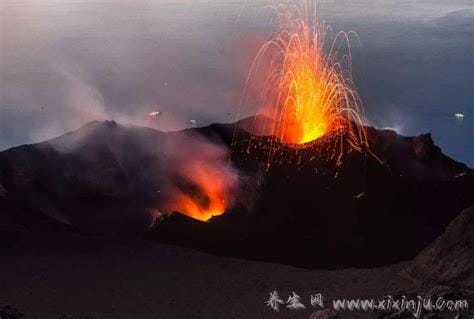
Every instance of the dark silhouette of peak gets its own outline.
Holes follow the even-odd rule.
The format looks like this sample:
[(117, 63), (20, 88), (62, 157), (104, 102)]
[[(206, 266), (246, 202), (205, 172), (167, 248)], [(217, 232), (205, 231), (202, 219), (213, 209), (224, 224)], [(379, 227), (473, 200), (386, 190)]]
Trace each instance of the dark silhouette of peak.
[(138, 232), (148, 225), (151, 202), (156, 199), (160, 166), (158, 153), (164, 137), (163, 133), (149, 128), (119, 125), (113, 121), (98, 122), (94, 121), (78, 129), (54, 139), (36, 144), (20, 146), (0, 153), (0, 182), (6, 194), (5, 200), (9, 202), (9, 208), (15, 202), (24, 210), (49, 216), (80, 229), (96, 232)]
[(240, 129), (255, 135), (262, 136), (269, 135), (270, 129), (273, 124), (274, 124), (274, 120), (261, 114), (253, 116), (247, 117), (243, 119), (236, 122), (235, 126)]
[(474, 25), (474, 8), (468, 9), (462, 9), (450, 12), (434, 20), (438, 25), (445, 27), (453, 27), (457, 26), (458, 27), (462, 26), (471, 27)]

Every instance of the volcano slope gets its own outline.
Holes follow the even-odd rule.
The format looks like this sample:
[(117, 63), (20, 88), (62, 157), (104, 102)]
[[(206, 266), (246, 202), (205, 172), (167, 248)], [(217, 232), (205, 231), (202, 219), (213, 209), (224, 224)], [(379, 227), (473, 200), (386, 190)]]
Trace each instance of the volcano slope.
[[(232, 160), (241, 172), (241, 190), (238, 202), (230, 211), (205, 223), (198, 222), (178, 214), (167, 218), (153, 229), (150, 236), (167, 242), (188, 245), (220, 254), (286, 263), (306, 267), (328, 267), (363, 266), (383, 264), (411, 258), (441, 233), (449, 221), (464, 208), (472, 205), (474, 198), (474, 175), (471, 169), (445, 156), (433, 142), (429, 134), (412, 137), (402, 137), (391, 131), (368, 128), (367, 132), (371, 152), (355, 152), (346, 145), (340, 145), (341, 137), (338, 133), (327, 135), (307, 145), (295, 147), (280, 144), (271, 138), (255, 136), (240, 132), (232, 147)], [(228, 133), (233, 127), (215, 125), (198, 130), (211, 139), (220, 140), (227, 144), (232, 143)], [(271, 148), (276, 149), (268, 167), (268, 154)], [(342, 146), (342, 157), (339, 163), (336, 158)], [(241, 122), (238, 127), (247, 126)]]
[[(118, 125), (114, 122), (91, 123), (76, 131), (50, 141), (14, 148), (0, 153), (0, 181), (3, 191), (0, 201), (4, 208), (1, 218), (13, 220), (18, 213), (53, 217), (82, 232), (124, 232), (170, 243), (187, 246), (222, 255), (285, 263), (305, 267), (337, 268), (341, 267), (380, 265), (412, 258), (442, 232), (450, 221), (464, 208), (474, 204), (474, 172), (468, 167), (445, 156), (433, 142), (429, 134), (405, 138), (392, 131), (367, 128), (370, 151), (356, 152), (347, 146), (341, 133), (329, 134), (311, 143), (296, 147), (282, 144), (270, 137), (252, 135), (242, 129), (252, 118), (231, 124), (219, 124), (171, 133), (162, 133), (151, 129)], [(177, 213), (157, 220), (151, 228), (147, 229), (163, 200), (160, 190), (164, 183), (161, 147), (166, 143), (170, 144), (182, 134), (200, 134), (211, 141), (230, 147), (232, 164), (239, 170), (240, 184), (235, 204), (223, 215), (201, 222)], [(337, 148), (342, 156), (339, 161), (334, 155)], [(269, 161), (269, 149), (276, 149)], [(23, 224), (28, 224), (28, 218), (21, 218)], [(176, 147), (187, 147), (177, 143)]]
[(13, 148), (0, 153), (0, 182), (3, 193), (0, 197), (0, 216), (3, 224), (9, 223), (20, 229), (42, 228), (46, 231), (55, 231), (57, 226), (51, 227), (51, 219), (58, 220), (70, 228), (88, 233), (141, 233), (150, 223), (150, 209), (157, 200), (157, 187), (158, 175), (161, 169), (158, 153), (165, 134), (148, 128), (120, 126), (112, 120), (104, 122), (92, 122), (75, 131), (45, 142)]

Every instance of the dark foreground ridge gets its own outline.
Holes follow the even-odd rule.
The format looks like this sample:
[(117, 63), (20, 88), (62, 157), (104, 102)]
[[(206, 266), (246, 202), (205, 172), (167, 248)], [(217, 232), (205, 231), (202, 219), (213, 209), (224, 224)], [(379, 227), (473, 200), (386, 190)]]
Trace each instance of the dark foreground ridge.
[(474, 287), (474, 206), (464, 211), (449, 224), (445, 232), (417, 256), (407, 269), (406, 273), (415, 280), (425, 284), (442, 285), (453, 285), (473, 290)]
[[(0, 218), (4, 226), (8, 224), (22, 229), (65, 230), (71, 229), (82, 232), (126, 234), (145, 237), (223, 255), (284, 263), (305, 267), (335, 267), (379, 265), (410, 259), (442, 233), (449, 222), (463, 209), (474, 204), (474, 173), (470, 168), (445, 156), (427, 134), (414, 137), (402, 137), (392, 131), (367, 128), (370, 149), (377, 159), (368, 152), (354, 152), (344, 147), (340, 164), (331, 157), (335, 142), (341, 136), (326, 136), (305, 147), (293, 148), (280, 144), (269, 168), (267, 164), (268, 148), (278, 142), (268, 137), (257, 137), (238, 129), (249, 119), (237, 124), (219, 124), (172, 133), (162, 133), (148, 128), (123, 126), (111, 121), (91, 123), (76, 131), (43, 143), (21, 146), (0, 153)], [(159, 210), (163, 183), (163, 143), (170, 145), (183, 132), (206, 136), (210, 140), (232, 148), (231, 160), (240, 173), (240, 185), (236, 203), (228, 212), (207, 222), (200, 222), (179, 214), (174, 214), (156, 223), (150, 230), (152, 211)], [(260, 148), (248, 151), (249, 139)], [(232, 143), (236, 130), (240, 139)]]

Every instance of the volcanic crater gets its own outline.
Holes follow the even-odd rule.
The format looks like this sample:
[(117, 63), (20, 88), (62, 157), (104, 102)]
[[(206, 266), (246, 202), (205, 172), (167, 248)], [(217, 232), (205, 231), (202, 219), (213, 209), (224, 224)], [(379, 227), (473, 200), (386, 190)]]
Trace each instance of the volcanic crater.
[[(462, 209), (474, 205), (474, 173), (472, 169), (444, 155), (428, 134), (406, 138), (392, 131), (366, 127), (368, 150), (356, 151), (346, 142), (342, 131), (330, 133), (312, 142), (296, 147), (281, 143), (273, 137), (253, 135), (243, 128), (254, 118), (248, 118), (232, 124), (214, 124), (206, 127), (189, 129), (180, 132), (164, 133), (148, 128), (121, 125), (114, 122), (93, 122), (76, 131), (46, 142), (17, 147), (0, 153), (0, 182), (5, 195), (1, 197), (2, 219), (19, 227), (62, 228), (88, 233), (116, 233), (142, 237), (190, 247), (221, 255), (278, 262), (310, 268), (317, 267), (331, 268), (380, 265), (410, 259), (442, 233), (446, 226)], [(160, 191), (165, 185), (162, 146), (178, 141), (182, 135), (192, 133), (230, 150), (229, 162), (238, 172), (238, 185), (233, 203), (223, 214), (206, 221), (199, 221), (176, 212), (170, 215), (160, 214), (160, 205), (166, 198)], [(181, 142), (175, 147), (183, 148), (192, 147)], [(339, 161), (334, 158), (335, 149), (340, 153)]]

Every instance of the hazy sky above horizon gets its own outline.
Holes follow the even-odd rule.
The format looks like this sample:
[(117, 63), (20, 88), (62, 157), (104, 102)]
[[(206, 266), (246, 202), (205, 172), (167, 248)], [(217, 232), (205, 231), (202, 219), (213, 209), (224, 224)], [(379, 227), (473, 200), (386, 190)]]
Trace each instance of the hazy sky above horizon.
[[(196, 119), (201, 124), (234, 121), (248, 68), (259, 47), (275, 28), (274, 13), (268, 6), (277, 1), (135, 0), (70, 1), (50, 0), (3, 0), (0, 5), (0, 150), (20, 144), (34, 142), (57, 136), (96, 119), (109, 119), (167, 130), (175, 130), (190, 126), (190, 119)], [(336, 29), (357, 31), (361, 44), (354, 52), (354, 75), (371, 124), (381, 127), (392, 127), (405, 136), (432, 131), (435, 141), (449, 155), (474, 167), (474, 147), (472, 138), (474, 130), (474, 27), (473, 0), (319, 0), (319, 15)], [(156, 110), (163, 112), (159, 119), (151, 119), (146, 114)], [(456, 112), (465, 113), (465, 119), (461, 121), (453, 119)]]

